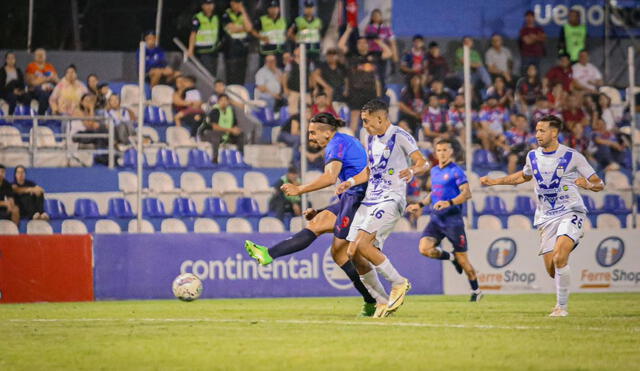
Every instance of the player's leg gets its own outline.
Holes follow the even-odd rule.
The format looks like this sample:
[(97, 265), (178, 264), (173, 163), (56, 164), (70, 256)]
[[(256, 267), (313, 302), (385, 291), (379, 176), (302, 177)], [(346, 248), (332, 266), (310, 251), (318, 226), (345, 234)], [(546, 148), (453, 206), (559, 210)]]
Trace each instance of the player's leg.
[(352, 282), (357, 291), (362, 295), (365, 303), (360, 314), (362, 316), (370, 317), (374, 314), (377, 301), (375, 297), (376, 293), (369, 290), (361, 279), (355, 265), (357, 264), (362, 268), (364, 266), (368, 266), (368, 262), (361, 257), (355, 257), (351, 261), (347, 255), (347, 249), (349, 242), (344, 239), (334, 237), (331, 250), (332, 256), (337, 265), (342, 269)]
[(420, 253), (432, 259), (445, 260), (451, 261), (458, 273), (462, 274), (462, 268), (455, 259), (455, 255), (452, 254), (439, 248), (440, 241), (446, 236), (441, 227), (435, 221), (431, 221), (425, 228), (422, 234), (422, 237), (419, 244), (419, 249)]
[(569, 256), (575, 245), (574, 240), (566, 235), (562, 235), (557, 238), (554, 250), (550, 255), (555, 271), (554, 280), (555, 278), (557, 302), (556, 306), (550, 316), (568, 316), (568, 305), (570, 281), (570, 268), (568, 264)]
[(478, 284), (476, 272), (470, 261), (467, 252), (468, 250), (466, 234), (463, 223), (455, 223), (450, 225), (445, 228), (444, 232), (448, 240), (452, 243), (455, 259), (455, 263), (459, 265), (465, 273), (468, 279), (472, 291), (470, 301), (473, 302), (478, 302), (483, 298), (483, 294), (480, 289)]
[(287, 239), (282, 241), (270, 248), (256, 244), (248, 239), (245, 243), (245, 247), (250, 256), (257, 260), (261, 265), (268, 265), (276, 258), (292, 254), (299, 251), (303, 250), (312, 244), (319, 235), (332, 231), (336, 220), (336, 214), (326, 209), (316, 215), (310, 222), (307, 227)]

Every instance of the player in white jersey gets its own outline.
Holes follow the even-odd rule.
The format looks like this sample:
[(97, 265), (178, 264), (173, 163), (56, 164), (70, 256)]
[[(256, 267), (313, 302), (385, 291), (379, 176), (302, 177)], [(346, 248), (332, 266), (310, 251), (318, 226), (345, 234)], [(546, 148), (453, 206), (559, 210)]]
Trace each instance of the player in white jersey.
[(387, 305), (379, 307), (373, 317), (385, 317), (397, 310), (403, 304), (406, 293), (411, 286), (408, 280), (399, 274), (381, 250), (386, 239), (393, 230), (396, 223), (402, 216), (406, 203), (406, 184), (416, 175), (425, 173), (428, 169), (427, 161), (419, 150), (413, 137), (402, 129), (391, 124), (388, 115), (388, 106), (382, 101), (372, 100), (361, 109), (361, 116), (364, 128), (368, 131), (367, 148), (368, 165), (363, 171), (339, 185), (337, 189), (338, 195), (351, 187), (368, 182), (366, 194), (354, 217), (347, 239), (350, 243), (347, 253), (352, 259), (357, 255), (363, 257), (373, 265), (367, 270), (357, 267), (362, 281), (372, 295), (377, 292), (381, 297), (387, 295), (378, 278), (378, 272), (389, 281), (392, 286)]
[(540, 233), (540, 246), (539, 255), (543, 255), (545, 266), (550, 276), (556, 280), (557, 303), (550, 316), (555, 317), (563, 317), (568, 315), (568, 301), (570, 281), (570, 272), (568, 261), (570, 253), (578, 244), (583, 234), (583, 223), (586, 218), (586, 209), (582, 200), (578, 187), (596, 192), (604, 190), (604, 184), (581, 153), (558, 143), (558, 136), (562, 128), (562, 120), (550, 114), (540, 119), (536, 127), (536, 138), (540, 148), (529, 152), (523, 170), (505, 177), (494, 179), (483, 177), (479, 180), (484, 186), (503, 185), (516, 185), (535, 179), (536, 183), (535, 191), (537, 198), (537, 206), (534, 223)]

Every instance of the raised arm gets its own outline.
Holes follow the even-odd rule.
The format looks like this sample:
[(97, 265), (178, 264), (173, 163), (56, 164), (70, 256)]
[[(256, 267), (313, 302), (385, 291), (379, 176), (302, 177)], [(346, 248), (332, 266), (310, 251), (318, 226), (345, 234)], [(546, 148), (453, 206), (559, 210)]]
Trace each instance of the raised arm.
[(298, 186), (291, 184), (284, 184), (281, 188), (286, 195), (291, 196), (295, 196), (325, 188), (334, 184), (337, 182), (338, 176), (342, 168), (342, 162), (338, 161), (332, 161), (324, 166), (324, 173), (310, 183)]
[(504, 177), (494, 179), (487, 177), (489, 176), (481, 177), (480, 180), (481, 184), (485, 186), (506, 185), (516, 185), (524, 183), (530, 181), (533, 177), (529, 175), (525, 175), (523, 171), (520, 171)]

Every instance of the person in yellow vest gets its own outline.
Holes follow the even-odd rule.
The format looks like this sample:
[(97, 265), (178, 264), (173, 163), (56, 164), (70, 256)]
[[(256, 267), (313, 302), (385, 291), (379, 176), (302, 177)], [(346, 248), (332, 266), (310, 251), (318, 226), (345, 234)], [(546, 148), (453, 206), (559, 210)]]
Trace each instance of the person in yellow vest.
[(214, 77), (217, 73), (218, 50), (220, 45), (220, 21), (218, 15), (214, 14), (215, 7), (214, 0), (203, 0), (201, 6), (202, 10), (193, 17), (191, 31), (189, 39), (188, 56), (196, 56), (206, 69), (210, 71)]
[(249, 35), (253, 28), (251, 21), (245, 8), (242, 0), (230, 0), (230, 6), (222, 16), (222, 26), (226, 35), (226, 40), (224, 50), (225, 56), (224, 60), (225, 64), (226, 80), (227, 84), (235, 84), (244, 85), (247, 66)]
[(323, 26), (322, 20), (316, 16), (316, 11), (314, 2), (311, 0), (305, 0), (304, 5), (304, 11), (303, 16), (296, 17), (293, 23), (288, 30), (288, 38), (300, 44), (305, 43), (307, 47), (307, 53), (308, 61), (312, 62), (316, 68), (319, 65), (321, 33)]
[(240, 152), (243, 152), (244, 140), (244, 134), (238, 125), (234, 110), (230, 103), (229, 97), (225, 94), (219, 94), (217, 103), (209, 113), (206, 121), (202, 124), (198, 130), (200, 138), (211, 143), (212, 149), (212, 163), (218, 163), (218, 155), (220, 144), (223, 143), (235, 144)]
[(586, 39), (587, 41), (587, 29), (586, 25), (581, 23), (580, 11), (573, 9), (569, 12), (568, 21), (561, 29), (558, 48), (559, 48), (559, 55), (568, 54), (572, 63), (576, 63), (578, 60), (580, 51), (587, 49)]
[(287, 22), (280, 14), (279, 1), (273, 0), (268, 2), (267, 14), (261, 16), (256, 20), (251, 34), (260, 40), (260, 65), (264, 65), (264, 60), (267, 55), (275, 55), (277, 60), (278, 66), (283, 67), (283, 54), (285, 51), (286, 42)]
[(297, 168), (291, 165), (288, 169), (287, 174), (283, 175), (273, 186), (275, 191), (273, 196), (269, 202), (269, 211), (274, 213), (277, 218), (283, 220), (287, 216), (298, 216), (302, 215), (301, 204), (301, 196), (289, 196), (284, 193), (281, 188), (283, 184), (292, 184), (298, 186), (302, 183), (301, 182)]

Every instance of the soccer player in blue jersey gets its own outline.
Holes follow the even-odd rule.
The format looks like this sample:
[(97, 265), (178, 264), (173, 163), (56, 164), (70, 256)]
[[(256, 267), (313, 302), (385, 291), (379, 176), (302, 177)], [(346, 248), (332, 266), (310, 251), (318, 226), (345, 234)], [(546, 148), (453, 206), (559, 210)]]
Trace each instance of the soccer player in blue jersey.
[[(351, 261), (346, 253), (348, 245), (346, 239), (355, 214), (366, 191), (366, 183), (352, 188), (340, 196), (339, 201), (322, 210), (307, 209), (304, 214), (310, 222), (306, 228), (287, 239), (269, 248), (247, 240), (244, 245), (248, 253), (262, 265), (268, 265), (276, 258), (292, 254), (305, 249), (321, 234), (333, 232), (332, 255), (334, 260), (348, 276), (365, 300), (361, 316), (372, 316), (376, 310), (376, 304), (385, 305), (388, 298), (380, 297), (376, 292), (376, 298), (372, 297), (360, 279), (354, 265), (362, 264), (368, 270), (368, 262), (358, 259)], [(325, 149), (325, 164), (324, 173), (312, 182), (303, 185), (283, 184), (282, 189), (288, 196), (295, 196), (325, 188), (335, 184), (338, 180), (345, 181), (359, 173), (367, 166), (367, 154), (361, 143), (355, 137), (337, 132), (338, 128), (345, 125), (344, 121), (337, 119), (329, 113), (322, 113), (311, 118), (309, 126), (309, 143)]]
[[(483, 294), (479, 288), (476, 273), (467, 255), (467, 241), (462, 212), (462, 205), (471, 198), (471, 193), (467, 178), (462, 168), (454, 162), (454, 153), (451, 139), (440, 139), (435, 146), (436, 154), (439, 164), (431, 168), (431, 193), (422, 201), (408, 206), (406, 211), (420, 215), (424, 206), (428, 204), (433, 205), (429, 224), (424, 229), (419, 245), (419, 251), (424, 255), (430, 258), (451, 261), (459, 274), (464, 270), (468, 278), (472, 291), (470, 301), (475, 302), (482, 300)], [(452, 254), (437, 247), (443, 238), (447, 238), (453, 245), (454, 253)]]

